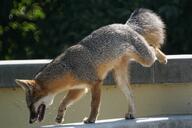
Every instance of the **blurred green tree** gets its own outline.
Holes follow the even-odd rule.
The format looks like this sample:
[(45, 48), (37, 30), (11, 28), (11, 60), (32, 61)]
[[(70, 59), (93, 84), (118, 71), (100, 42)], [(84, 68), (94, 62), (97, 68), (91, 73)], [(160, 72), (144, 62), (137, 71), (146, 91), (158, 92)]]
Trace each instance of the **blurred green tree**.
[(95, 29), (108, 24), (117, 23), (125, 23), (133, 10), (137, 8), (147, 8), (151, 9), (160, 15), (163, 19), (167, 27), (167, 42), (163, 49), (164, 52), (168, 54), (177, 54), (192, 53), (192, 24), (191, 26), (192, 20), (191, 14), (192, 8), (192, 1), (188, 0), (173, 0), (169, 1), (165, 0), (158, 1), (150, 0), (79, 0), (1, 0), (0, 3), (0, 59), (19, 59), (52, 58), (64, 50), (71, 45), (75, 44)]

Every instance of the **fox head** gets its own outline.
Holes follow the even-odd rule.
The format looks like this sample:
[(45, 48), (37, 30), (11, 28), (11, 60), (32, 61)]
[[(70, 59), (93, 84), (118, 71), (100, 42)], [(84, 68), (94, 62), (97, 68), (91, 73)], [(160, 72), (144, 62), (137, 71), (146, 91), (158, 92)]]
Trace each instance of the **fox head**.
[(42, 121), (44, 117), (45, 111), (45, 109), (49, 107), (52, 103), (54, 98), (54, 95), (48, 93), (42, 88), (44, 87), (39, 86), (35, 80), (20, 80), (16, 79), (15, 81), (17, 84), (18, 85), (22, 87), (22, 88), (25, 92), (26, 96), (26, 100), (27, 106), (29, 110), (30, 115), (29, 119), (29, 123), (33, 123), (38, 120), (38, 121)]

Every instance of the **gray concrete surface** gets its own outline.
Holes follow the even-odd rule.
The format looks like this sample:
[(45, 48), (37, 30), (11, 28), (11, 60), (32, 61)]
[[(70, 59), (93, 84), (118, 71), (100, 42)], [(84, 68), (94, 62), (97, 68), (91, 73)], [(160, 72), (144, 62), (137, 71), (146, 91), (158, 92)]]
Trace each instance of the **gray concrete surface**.
[[(161, 64), (157, 61), (152, 67), (148, 68), (143, 67), (140, 65), (134, 62), (131, 63), (130, 69), (131, 79), (131, 83), (136, 84), (148, 84), (169, 83), (191, 83), (192, 81), (192, 74), (191, 76), (192, 68), (192, 55), (169, 55), (168, 58), (168, 63), (165, 65)], [(15, 87), (16, 85), (14, 81), (14, 79), (29, 79), (33, 78), (36, 73), (46, 64), (50, 62), (52, 60), (16, 60), (14, 61), (0, 61), (0, 87)], [(109, 74), (104, 83), (104, 85), (110, 85), (114, 84), (114, 81), (111, 74)]]
[(116, 119), (104, 120), (98, 121), (94, 124), (90, 124), (76, 123), (71, 124), (55, 125), (42, 126), (41, 128), (192, 128), (192, 116), (188, 115), (181, 115), (179, 116), (172, 116), (158, 117), (144, 118), (140, 118), (132, 120)]

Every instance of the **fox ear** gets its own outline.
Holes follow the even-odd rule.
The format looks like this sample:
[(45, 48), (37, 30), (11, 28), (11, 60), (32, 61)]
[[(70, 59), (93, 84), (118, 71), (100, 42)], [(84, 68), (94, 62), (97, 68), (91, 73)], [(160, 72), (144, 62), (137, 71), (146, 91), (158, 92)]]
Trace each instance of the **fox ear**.
[(31, 87), (27, 81), (29, 80), (25, 80), (15, 79), (16, 84), (20, 86), (20, 88), (21, 86), (23, 90), (27, 92), (31, 92), (32, 90), (32, 85)]

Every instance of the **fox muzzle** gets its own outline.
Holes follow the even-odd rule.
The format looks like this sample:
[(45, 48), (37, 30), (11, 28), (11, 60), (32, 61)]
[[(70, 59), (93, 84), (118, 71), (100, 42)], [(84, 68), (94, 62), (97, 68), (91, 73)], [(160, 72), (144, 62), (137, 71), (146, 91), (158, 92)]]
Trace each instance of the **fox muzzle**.
[(30, 124), (34, 123), (37, 119), (38, 114), (35, 110), (35, 107), (32, 105), (31, 104), (29, 108), (30, 110), (30, 117), (29, 122)]

